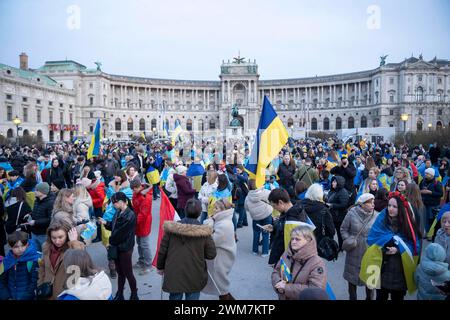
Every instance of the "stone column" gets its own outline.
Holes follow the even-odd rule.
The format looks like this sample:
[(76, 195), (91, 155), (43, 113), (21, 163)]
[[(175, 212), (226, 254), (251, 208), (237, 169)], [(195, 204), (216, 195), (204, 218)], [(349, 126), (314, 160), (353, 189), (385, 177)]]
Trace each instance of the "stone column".
[(369, 105), (370, 101), (370, 94), (371, 96), (370, 87), (370, 83), (372, 82), (368, 81), (367, 84), (367, 88), (366, 86), (367, 90), (367, 105)]
[(226, 102), (230, 103), (232, 102), (231, 99), (231, 84), (229, 80), (228, 83), (228, 93), (227, 97), (228, 95), (228, 101)]

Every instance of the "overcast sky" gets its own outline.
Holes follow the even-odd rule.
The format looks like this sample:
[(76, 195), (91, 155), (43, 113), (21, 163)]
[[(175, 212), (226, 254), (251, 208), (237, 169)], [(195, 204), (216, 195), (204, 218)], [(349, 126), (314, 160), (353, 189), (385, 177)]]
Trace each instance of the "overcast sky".
[(222, 60), (232, 59), (240, 52), (242, 57), (256, 59), (262, 79), (292, 78), (353, 72), (377, 68), (380, 55), (388, 54), (387, 62), (399, 62), (413, 54), (417, 57), (422, 52), (425, 60), (432, 60), (436, 54), (439, 58), (450, 59), (450, 0), (430, 0), (424, 1), (400, 0), (396, 1), (340, 0), (303, 1), (297, 0), (229, 0), (225, 1), (207, 0), (147, 0), (94, 0), (0, 0), (0, 62), (17, 67), (19, 63), (18, 55), (22, 52), (29, 54), (29, 68), (38, 68), (48, 60), (74, 60), (91, 68), (95, 68), (94, 61), (102, 61), (102, 71), (107, 73), (155, 78), (218, 80)]

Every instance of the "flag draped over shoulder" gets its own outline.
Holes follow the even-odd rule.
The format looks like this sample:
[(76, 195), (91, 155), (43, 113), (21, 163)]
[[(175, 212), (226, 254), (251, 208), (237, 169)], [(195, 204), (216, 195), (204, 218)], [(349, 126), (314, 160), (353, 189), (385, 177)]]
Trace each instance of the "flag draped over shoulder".
[(414, 279), (414, 272), (417, 266), (420, 250), (420, 240), (416, 237), (416, 248), (414, 248), (414, 243), (400, 234), (396, 234), (387, 227), (384, 222), (386, 218), (387, 211), (385, 208), (378, 216), (369, 233), (367, 241), (369, 246), (362, 259), (359, 278), (366, 284), (369, 289), (381, 288), (381, 270), (383, 259), (382, 249), (387, 243), (393, 239), (399, 250), (401, 257), (403, 267), (403, 271), (407, 286), (408, 292), (411, 295), (416, 289), (416, 285)]
[(153, 260), (152, 264), (155, 268), (157, 264), (157, 262), (159, 249), (161, 241), (164, 235), (163, 226), (164, 222), (167, 221), (176, 221), (180, 220), (180, 218), (170, 202), (167, 196), (164, 191), (160, 188), (161, 197), (160, 212), (160, 222), (159, 229), (157, 246), (156, 253)]
[(427, 234), (428, 239), (429, 238), (431, 238), (434, 236), (436, 229), (436, 227), (438, 223), (441, 219), (444, 213), (450, 211), (450, 203), (447, 203), (442, 207), (434, 220)]
[(287, 130), (280, 119), (266, 96), (265, 95), (261, 115), (249, 161), (245, 168), (251, 178), (256, 179), (256, 187), (259, 188), (265, 183), (265, 170), (272, 160), (277, 156), (279, 152), (288, 141), (288, 134)]
[(92, 137), (91, 142), (88, 149), (87, 155), (87, 159), (89, 159), (95, 156), (98, 156), (100, 152), (100, 148), (101, 130), (101, 126), (100, 121), (98, 118), (95, 128), (94, 133)]
[(151, 164), (147, 169), (146, 173), (146, 177), (149, 183), (153, 185), (156, 184), (158, 184), (160, 181), (160, 175), (158, 170), (154, 168)]

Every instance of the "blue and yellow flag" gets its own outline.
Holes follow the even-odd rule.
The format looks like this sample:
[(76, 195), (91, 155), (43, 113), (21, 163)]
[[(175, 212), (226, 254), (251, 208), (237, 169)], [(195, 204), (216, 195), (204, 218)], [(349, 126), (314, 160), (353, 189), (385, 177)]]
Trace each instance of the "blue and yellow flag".
[(407, 285), (408, 293), (411, 294), (416, 290), (416, 284), (414, 278), (414, 273), (416, 269), (420, 252), (420, 240), (415, 234), (416, 238), (415, 243), (405, 238), (400, 234), (393, 233), (385, 224), (387, 209), (384, 209), (378, 216), (369, 233), (367, 242), (369, 246), (366, 251), (362, 259), (359, 278), (366, 284), (369, 289), (381, 288), (381, 271), (383, 260), (383, 256), (382, 249), (389, 241), (393, 240), (397, 247), (401, 256), (404, 277)]
[(195, 192), (199, 192), (202, 186), (201, 183), (203, 176), (204, 172), (205, 172), (204, 168), (201, 164), (197, 163), (192, 163), (189, 167), (186, 176), (191, 177), (192, 177), (193, 181), (193, 188), (197, 191)]
[(265, 95), (261, 115), (249, 161), (245, 169), (249, 174), (250, 178), (256, 179), (256, 187), (259, 188), (263, 186), (265, 182), (265, 171), (267, 167), (280, 151), (287, 142), (289, 136), (286, 128), (277, 114), (266, 96)]
[(100, 148), (101, 130), (101, 126), (100, 121), (98, 118), (96, 125), (93, 136), (92, 137), (91, 142), (88, 149), (87, 155), (87, 159), (89, 159), (93, 157), (98, 156), (100, 152)]
[(283, 258), (280, 258), (280, 265), (281, 277), (288, 283), (292, 281), (292, 276), (291, 272), (289, 268), (286, 264)]
[(163, 126), (163, 130), (162, 134), (164, 138), (167, 138), (169, 135), (169, 130), (167, 122), (164, 122)]
[(144, 133), (142, 131), (141, 136), (141, 137), (145, 142), (146, 140), (146, 138)]
[(175, 145), (176, 142), (178, 137), (179, 137), (182, 132), (181, 124), (179, 120), (177, 119), (175, 122), (175, 127), (172, 133), (172, 145)]

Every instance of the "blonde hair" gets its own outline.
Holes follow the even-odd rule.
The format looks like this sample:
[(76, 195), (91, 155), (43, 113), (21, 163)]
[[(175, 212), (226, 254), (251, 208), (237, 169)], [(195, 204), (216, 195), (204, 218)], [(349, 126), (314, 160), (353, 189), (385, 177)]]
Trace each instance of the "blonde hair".
[(228, 200), (224, 199), (218, 199), (214, 204), (215, 207), (220, 211), (224, 211), (232, 208), (232, 205)]
[(316, 238), (315, 237), (312, 229), (311, 228), (311, 227), (305, 225), (301, 225), (296, 227), (291, 231), (290, 236), (291, 238), (296, 235), (298, 236), (302, 236), (304, 238), (308, 241), (311, 241)]
[(61, 211), (66, 212), (70, 214), (73, 213), (73, 207), (65, 201), (65, 198), (68, 197), (74, 193), (72, 188), (71, 189), (64, 188), (59, 191), (54, 203), (53, 209), (53, 213), (56, 213)]
[(85, 199), (89, 197), (91, 197), (90, 196), (86, 188), (83, 184), (79, 183), (78, 182), (75, 186), (74, 190), (74, 194), (75, 198), (80, 199)]

